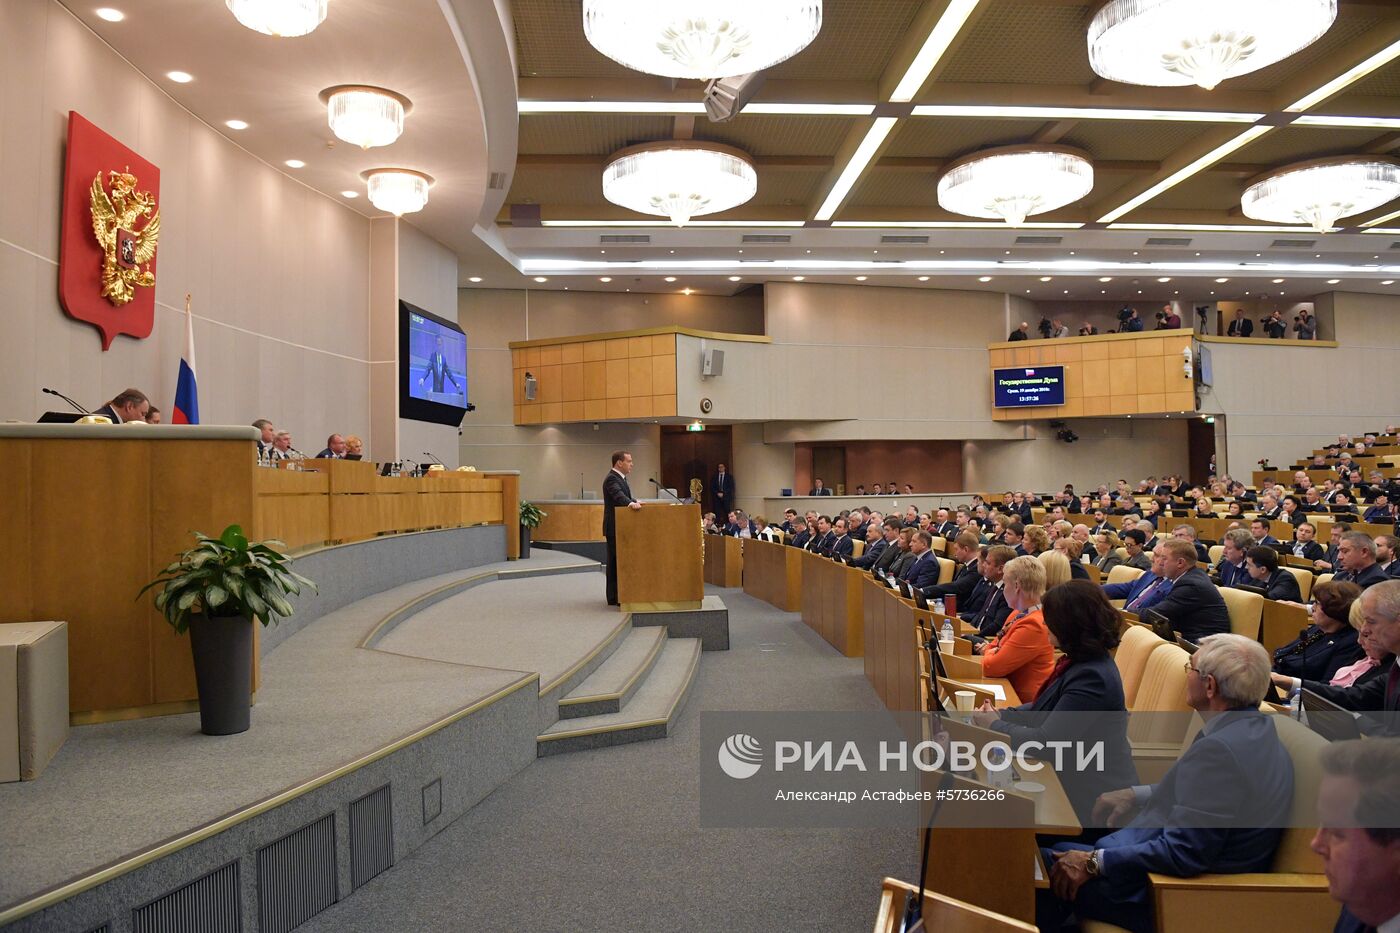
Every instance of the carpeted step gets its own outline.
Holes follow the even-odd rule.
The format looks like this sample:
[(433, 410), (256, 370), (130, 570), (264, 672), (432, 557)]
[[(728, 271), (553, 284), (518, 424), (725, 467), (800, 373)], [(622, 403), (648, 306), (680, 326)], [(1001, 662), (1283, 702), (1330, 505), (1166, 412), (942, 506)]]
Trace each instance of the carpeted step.
[(612, 654), (585, 680), (558, 702), (559, 719), (573, 719), (620, 711), (640, 687), (660, 656), (667, 639), (667, 628), (658, 627), (632, 629)]
[(667, 639), (652, 668), (628, 702), (617, 712), (560, 720), (537, 738), (537, 754), (541, 757), (550, 755), (666, 737), (680, 713), (693, 683), (701, 654), (701, 645), (699, 639)]

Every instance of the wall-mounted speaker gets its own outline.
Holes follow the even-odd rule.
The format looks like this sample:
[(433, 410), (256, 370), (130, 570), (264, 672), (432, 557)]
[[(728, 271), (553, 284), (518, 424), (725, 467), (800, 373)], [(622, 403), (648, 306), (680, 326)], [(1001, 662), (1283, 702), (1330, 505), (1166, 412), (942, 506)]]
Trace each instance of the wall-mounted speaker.
[(533, 401), (536, 399), (538, 384), (536, 377), (526, 371), (524, 379), (524, 395), (526, 401)]
[(703, 377), (717, 377), (722, 375), (725, 355), (724, 350), (714, 349), (708, 349), (703, 352), (702, 367), (701, 373)]

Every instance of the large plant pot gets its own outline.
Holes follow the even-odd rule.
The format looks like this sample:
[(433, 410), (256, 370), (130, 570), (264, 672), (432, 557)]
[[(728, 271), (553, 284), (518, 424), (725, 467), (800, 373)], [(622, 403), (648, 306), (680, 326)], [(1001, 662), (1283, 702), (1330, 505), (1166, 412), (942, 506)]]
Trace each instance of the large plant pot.
[(529, 559), (530, 555), (530, 540), (531, 528), (522, 524), (520, 527), (520, 536), (519, 559)]
[(201, 731), (208, 735), (227, 735), (245, 732), (250, 726), (252, 652), (254, 641), (253, 620), (239, 617), (211, 617), (197, 615), (190, 618), (189, 631), (196, 677), (200, 709)]

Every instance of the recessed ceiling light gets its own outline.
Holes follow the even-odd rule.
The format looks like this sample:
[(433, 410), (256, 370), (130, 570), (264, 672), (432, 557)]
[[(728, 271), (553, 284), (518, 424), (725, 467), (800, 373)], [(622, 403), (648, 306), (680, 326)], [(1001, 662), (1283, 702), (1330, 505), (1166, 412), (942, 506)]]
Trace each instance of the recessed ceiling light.
[(692, 288), (687, 287), (682, 290), (682, 293), (687, 296), (690, 296), (693, 292)]
[(299, 169), (305, 167), (305, 162), (298, 159), (290, 159), (283, 162), (288, 168)]
[(1171, 277), (1160, 277), (1156, 280), (1160, 283), (1166, 283), (1171, 281)]
[(533, 280), (537, 283), (546, 283), (548, 280), (548, 278), (543, 276), (536, 276)]
[(1068, 295), (1070, 290), (1066, 289), (1064, 290), (1064, 294)]
[(985, 283), (992, 281), (992, 276), (982, 276), (977, 281)]
[(1281, 284), (1285, 282), (1285, 279), (1281, 278), (1277, 278), (1272, 280), (1272, 284)]
[(1040, 277), (1040, 282), (1049, 282), (1053, 280), (1053, 277), (1049, 276), (1044, 276)]
[(930, 280), (930, 276), (921, 276), (917, 279), (922, 282), (926, 282)]
[(664, 280), (668, 283), (673, 283), (677, 281), (676, 277), (672, 276), (667, 276)]
[(862, 275), (855, 277), (855, 280), (859, 282), (863, 282), (867, 280), (867, 276)]
[(248, 128), (249, 124), (243, 120), (235, 119), (231, 119), (224, 122), (228, 128), (235, 130), (243, 130)]
[(1100, 277), (1099, 280), (1102, 283), (1112, 282), (1112, 277), (1108, 277)]
[(108, 22), (122, 22), (125, 18), (125, 14), (121, 11), (114, 8), (106, 7), (95, 9), (95, 15)]
[(1326, 284), (1333, 285), (1338, 284), (1342, 281), (1339, 279), (1329, 279)]
[(468, 279), (472, 283), (480, 283), (483, 281), (482, 277), (477, 276), (473, 276)]
[(1225, 277), (1215, 279), (1215, 283), (1222, 284), (1226, 283), (1230, 280)]
[(167, 72), (166, 77), (171, 81), (182, 84), (192, 82), (193, 76), (186, 72), (176, 70)]
[(793, 276), (793, 280), (800, 282), (805, 280), (805, 276), (802, 276)]
[(613, 278), (605, 276), (604, 277), (600, 277), (599, 281), (603, 283), (610, 283)]
[(731, 282), (738, 282), (742, 280), (740, 276), (730, 276), (728, 280)]
[(1385, 280), (1380, 283), (1385, 286), (1393, 285), (1396, 280)]

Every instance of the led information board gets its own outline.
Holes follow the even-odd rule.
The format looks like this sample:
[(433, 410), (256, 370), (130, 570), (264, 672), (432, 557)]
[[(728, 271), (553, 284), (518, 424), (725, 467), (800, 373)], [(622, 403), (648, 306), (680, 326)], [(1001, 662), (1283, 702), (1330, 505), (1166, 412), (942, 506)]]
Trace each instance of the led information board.
[(1065, 400), (1064, 366), (1037, 366), (994, 369), (994, 407), (1004, 408), (1063, 405)]

